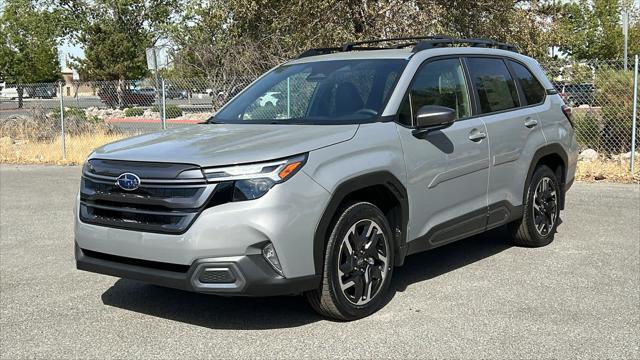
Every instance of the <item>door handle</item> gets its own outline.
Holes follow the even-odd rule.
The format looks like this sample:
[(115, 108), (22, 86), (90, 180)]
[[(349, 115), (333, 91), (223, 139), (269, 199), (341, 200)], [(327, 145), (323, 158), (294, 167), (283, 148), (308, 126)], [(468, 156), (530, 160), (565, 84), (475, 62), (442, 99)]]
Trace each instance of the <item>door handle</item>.
[(538, 121), (535, 119), (531, 118), (527, 118), (524, 123), (524, 125), (528, 128), (532, 128), (538, 125)]
[(468, 135), (469, 140), (476, 142), (480, 141), (485, 138), (487, 137), (487, 135), (486, 133), (475, 130)]

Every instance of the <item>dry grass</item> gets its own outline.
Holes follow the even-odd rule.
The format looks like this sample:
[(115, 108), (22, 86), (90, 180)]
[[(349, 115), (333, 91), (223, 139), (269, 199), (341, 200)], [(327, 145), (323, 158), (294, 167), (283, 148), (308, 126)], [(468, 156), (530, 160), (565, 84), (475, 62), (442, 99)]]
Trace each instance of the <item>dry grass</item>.
[(598, 160), (590, 162), (579, 162), (577, 167), (576, 178), (579, 181), (584, 181), (591, 182), (602, 181), (628, 183), (640, 183), (640, 161), (636, 158), (634, 169), (634, 175), (632, 176), (630, 172), (630, 167), (628, 162), (624, 163), (620, 163), (619, 161), (607, 160)]
[[(61, 143), (59, 137), (52, 141), (44, 140), (37, 141), (29, 140), (20, 140), (12, 141), (9, 137), (0, 138), (0, 163), (21, 164), (40, 164), (73, 165), (81, 164), (92, 150), (102, 145), (121, 139), (130, 135), (107, 133), (93, 133), (95, 134), (71, 135), (66, 136), (66, 159), (61, 158)], [(598, 160), (591, 162), (579, 162), (576, 173), (576, 180), (589, 182), (602, 181), (629, 183), (640, 183), (640, 160), (636, 160), (635, 175), (631, 176), (628, 163), (623, 164), (617, 161), (609, 160)]]
[(75, 165), (82, 164), (91, 151), (100, 146), (123, 138), (128, 135), (116, 134), (94, 133), (95, 134), (74, 135), (69, 135), (65, 136), (66, 156), (63, 160), (62, 151), (62, 147), (60, 138), (50, 141), (37, 141), (21, 140), (11, 141), (8, 137), (0, 138), (0, 163), (23, 164), (44, 164), (67, 165)]

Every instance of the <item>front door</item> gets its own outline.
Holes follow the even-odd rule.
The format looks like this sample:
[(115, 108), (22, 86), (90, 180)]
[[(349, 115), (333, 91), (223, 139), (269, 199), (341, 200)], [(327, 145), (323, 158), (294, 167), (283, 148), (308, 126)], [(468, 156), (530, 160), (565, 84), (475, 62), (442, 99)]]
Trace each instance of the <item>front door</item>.
[[(414, 252), (437, 246), (483, 231), (486, 225), (488, 172), (490, 163), (486, 128), (482, 119), (473, 117), (468, 85), (460, 58), (446, 58), (425, 62), (417, 72), (399, 112), (399, 120), (404, 126), (398, 126), (404, 152), (407, 169), (407, 186), (410, 208), (409, 251)], [(425, 105), (439, 105), (455, 109), (458, 119), (447, 128), (425, 132), (417, 132), (412, 127), (416, 110)]]

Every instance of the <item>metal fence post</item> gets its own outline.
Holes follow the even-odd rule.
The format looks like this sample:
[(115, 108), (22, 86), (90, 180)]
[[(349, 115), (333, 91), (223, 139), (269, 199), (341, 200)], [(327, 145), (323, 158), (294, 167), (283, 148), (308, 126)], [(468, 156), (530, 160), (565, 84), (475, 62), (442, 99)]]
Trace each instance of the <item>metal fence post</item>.
[(59, 82), (59, 86), (60, 106), (60, 114), (61, 134), (61, 138), (62, 156), (63, 160), (66, 160), (66, 150), (65, 141), (64, 120), (64, 112), (63, 87), (62, 82)]
[(635, 55), (634, 76), (634, 82), (633, 105), (632, 130), (632, 139), (630, 165), (631, 173), (632, 177), (634, 173), (635, 157), (636, 143), (637, 121), (638, 94), (638, 55)]
[(162, 129), (166, 131), (166, 102), (165, 85), (165, 81), (163, 77), (161, 81), (161, 85), (162, 93), (161, 92), (162, 99), (161, 97), (162, 105), (161, 117), (162, 123)]

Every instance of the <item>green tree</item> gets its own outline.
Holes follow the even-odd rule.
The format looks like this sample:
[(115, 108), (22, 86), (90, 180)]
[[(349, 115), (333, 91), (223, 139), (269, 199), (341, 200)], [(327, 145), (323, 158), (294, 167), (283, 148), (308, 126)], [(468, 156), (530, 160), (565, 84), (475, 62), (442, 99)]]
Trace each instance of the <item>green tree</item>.
[(154, 46), (159, 37), (156, 27), (169, 21), (177, 4), (176, 0), (97, 0), (89, 2), (81, 3), (81, 10), (74, 9), (80, 24), (79, 33), (74, 40), (82, 45), (85, 53), (84, 58), (75, 58), (74, 60), (82, 77), (89, 80), (115, 80), (136, 79), (146, 76), (148, 72), (146, 64), (145, 49)]
[(70, 17), (77, 19), (79, 31), (73, 40), (81, 44), (84, 50), (84, 57), (72, 59), (81, 77), (87, 80), (117, 80), (118, 84), (109, 83), (103, 86), (103, 91), (117, 93), (119, 106), (123, 107), (123, 93), (127, 87), (126, 79), (140, 79), (148, 74), (145, 49), (154, 46), (159, 38), (158, 27), (170, 21), (173, 13), (177, 6), (178, 0), (93, 0), (86, 2), (82, 0), (69, 0), (73, 2), (60, 3), (65, 6)]
[(22, 108), (23, 85), (27, 83), (52, 82), (60, 79), (60, 67), (57, 49), (59, 32), (56, 14), (35, 1), (31, 0), (7, 0), (3, 11), (0, 17), (0, 77), (3, 81), (18, 84), (18, 106)]
[(264, 70), (309, 48), (336, 46), (346, 42), (369, 39), (437, 34), (467, 37), (486, 37), (514, 43), (526, 52), (535, 55), (544, 54), (548, 45), (544, 33), (544, 19), (536, 15), (544, 9), (537, 1), (498, 0), (494, 1), (450, 0), (354, 0), (337, 1), (329, 0), (303, 1), (277, 0), (243, 0), (213, 1), (186, 0), (186, 10), (178, 20), (166, 29), (168, 36), (176, 46), (174, 56), (176, 71), (183, 74), (206, 73), (209, 78), (222, 71), (253, 74)]
[(549, 20), (553, 7), (540, 1), (503, 0), (483, 1), (455, 0), (434, 0), (441, 10), (441, 27), (445, 30), (445, 34), (457, 37), (468, 38), (487, 38), (509, 43), (516, 45), (520, 51), (531, 56), (538, 57), (544, 56), (552, 42), (552, 37), (548, 36), (552, 31), (552, 24)]
[[(623, 34), (621, 20), (621, 9), (624, 4), (619, 0), (579, 0), (561, 6), (558, 22), (558, 29), (561, 39), (559, 48), (576, 59), (609, 59), (620, 58), (623, 53)], [(632, 11), (630, 30), (630, 55), (640, 51), (640, 41), (636, 41), (640, 38), (638, 21), (636, 15), (637, 11)], [(628, 4), (624, 6), (633, 7)]]

